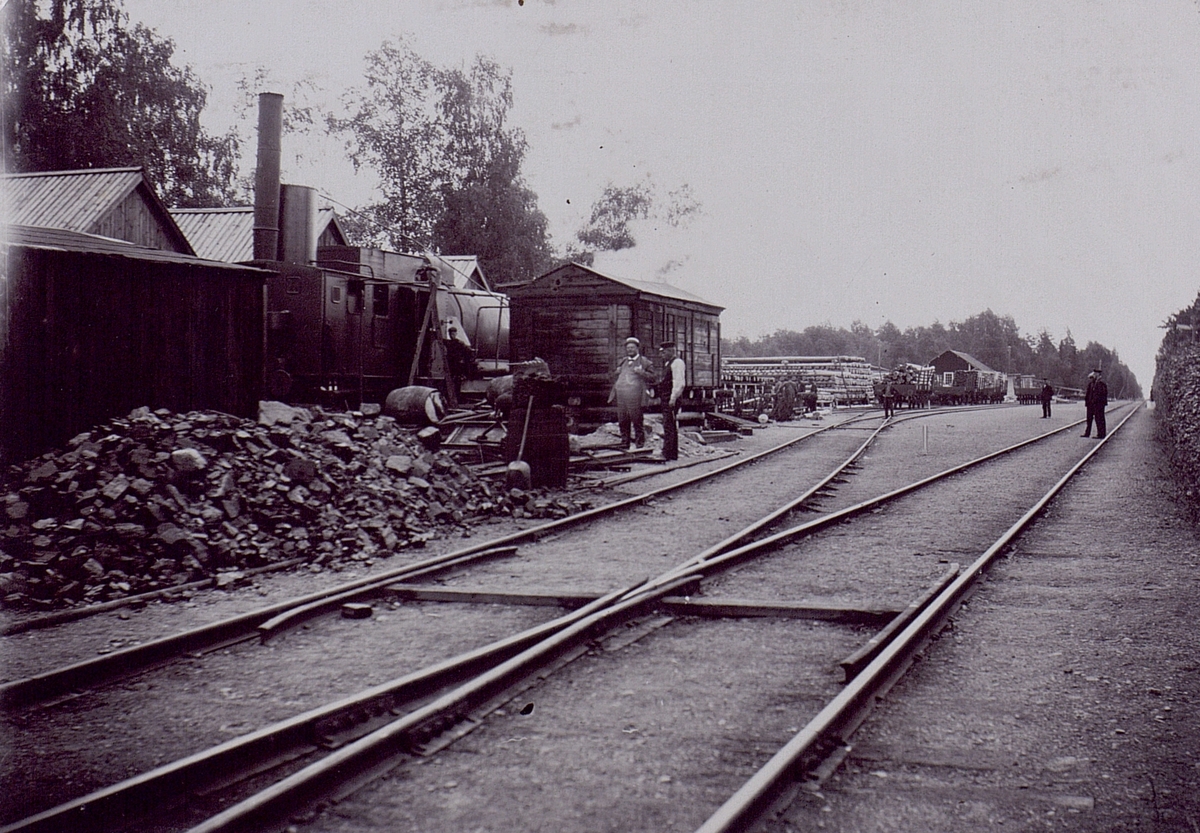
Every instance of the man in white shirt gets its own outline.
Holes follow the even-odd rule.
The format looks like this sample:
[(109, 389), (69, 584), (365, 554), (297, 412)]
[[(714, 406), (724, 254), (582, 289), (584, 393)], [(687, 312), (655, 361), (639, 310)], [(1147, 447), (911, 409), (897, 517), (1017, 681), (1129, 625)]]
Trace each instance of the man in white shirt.
[(660, 400), (663, 425), (663, 458), (669, 461), (678, 459), (678, 431), (676, 418), (686, 379), (686, 367), (684, 361), (678, 357), (675, 341), (666, 341), (659, 346), (664, 369), (663, 375), (656, 387), (656, 392)]

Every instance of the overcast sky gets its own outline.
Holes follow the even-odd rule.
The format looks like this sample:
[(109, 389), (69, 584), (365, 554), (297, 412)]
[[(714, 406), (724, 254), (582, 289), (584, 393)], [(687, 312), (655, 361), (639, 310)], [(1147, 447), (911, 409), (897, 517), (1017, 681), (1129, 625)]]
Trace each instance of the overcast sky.
[[(125, 0), (131, 16), (177, 42), (176, 63), (188, 64), (211, 89), (208, 127), (219, 132), (232, 121), (236, 80), (265, 66), (269, 90), (293, 95), (292, 84), (307, 81), (313, 98), (332, 105), (343, 89), (361, 84), (364, 54), (406, 32), (420, 54), (442, 66), (466, 66), (481, 53), (511, 69), (516, 99), (512, 116), (530, 140), (525, 172), (560, 246), (571, 239), (604, 187), (650, 181), (663, 192), (687, 184), (704, 211), (687, 229), (640, 227), (637, 249), (596, 263), (617, 277), (667, 280), (724, 307), (723, 335), (749, 337), (825, 323), (911, 326), (958, 321), (987, 309), (1013, 317), (1025, 335), (1047, 329), (1058, 342), (1069, 329), (1080, 348), (1092, 340), (1116, 349), (1148, 391), (1164, 319), (1197, 298), (1200, 255), (1200, 8), (1190, 0), (879, 0), (759, 0), (743, 3), (690, 0), (525, 0), (354, 0)], [(284, 181), (313, 185), (350, 206), (369, 201), (373, 180), (353, 173), (334, 147), (294, 147), (284, 138)]]

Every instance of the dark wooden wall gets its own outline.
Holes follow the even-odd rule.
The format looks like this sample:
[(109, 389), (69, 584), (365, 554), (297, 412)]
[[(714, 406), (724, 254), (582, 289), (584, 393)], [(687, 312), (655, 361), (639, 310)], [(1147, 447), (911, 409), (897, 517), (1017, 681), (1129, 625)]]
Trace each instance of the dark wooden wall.
[(180, 411), (211, 409), (247, 417), (255, 415), (263, 380), (263, 272), (249, 268), (227, 268), (12, 246), (8, 254), (7, 297), (0, 302), (0, 459), (9, 462), (34, 456), (106, 420), (142, 406)]

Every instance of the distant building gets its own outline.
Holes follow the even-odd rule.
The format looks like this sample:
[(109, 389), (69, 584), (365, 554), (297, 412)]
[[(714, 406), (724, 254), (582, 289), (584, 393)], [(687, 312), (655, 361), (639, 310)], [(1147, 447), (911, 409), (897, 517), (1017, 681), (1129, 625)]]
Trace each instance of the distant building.
[(999, 373), (969, 354), (960, 351), (946, 350), (929, 363), (934, 369), (936, 377), (940, 379), (943, 385), (950, 386), (954, 384), (954, 373), (966, 371), (980, 371), (984, 373), (999, 376)]

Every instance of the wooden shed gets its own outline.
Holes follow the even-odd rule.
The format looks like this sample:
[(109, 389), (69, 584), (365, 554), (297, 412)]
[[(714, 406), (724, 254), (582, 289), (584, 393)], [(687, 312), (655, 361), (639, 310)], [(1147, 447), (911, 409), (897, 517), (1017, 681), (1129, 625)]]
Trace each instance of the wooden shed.
[(540, 358), (548, 363), (551, 374), (565, 383), (569, 405), (581, 409), (605, 409), (615, 367), (623, 356), (626, 337), (633, 336), (640, 340), (645, 354), (657, 363), (659, 343), (674, 340), (687, 371), (684, 406), (691, 410), (708, 410), (720, 377), (720, 312), (724, 309), (670, 284), (615, 278), (574, 262), (557, 268), (528, 283), (510, 288), (512, 361), (517, 362)]
[(255, 415), (262, 388), (263, 303), (265, 271), (203, 260), (184, 254), (134, 246), (113, 239), (58, 229), (6, 225), (5, 281), (0, 282), (0, 460), (11, 461), (32, 457), (97, 424), (141, 406), (174, 410), (213, 409), (247, 417)]
[(994, 370), (969, 354), (960, 351), (946, 350), (929, 362), (934, 372), (931, 400), (934, 404), (971, 404), (994, 403), (1003, 400), (1007, 387), (1007, 374)]
[(3, 175), (3, 184), (8, 202), (8, 213), (4, 221), (17, 225), (59, 229), (127, 241), (139, 246), (190, 255), (197, 254), (146, 179), (142, 167), (75, 170)]

